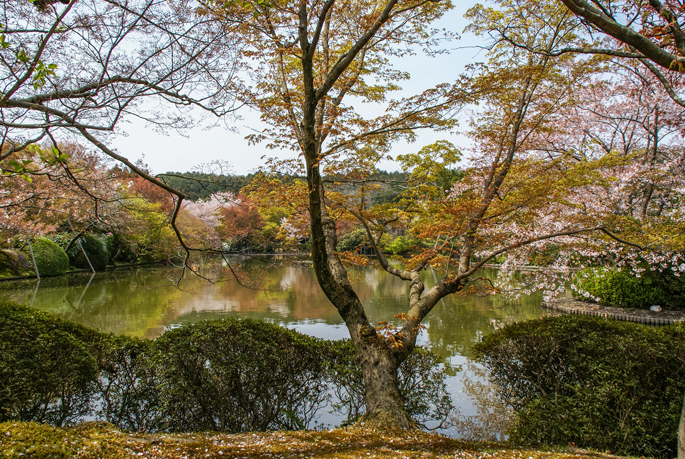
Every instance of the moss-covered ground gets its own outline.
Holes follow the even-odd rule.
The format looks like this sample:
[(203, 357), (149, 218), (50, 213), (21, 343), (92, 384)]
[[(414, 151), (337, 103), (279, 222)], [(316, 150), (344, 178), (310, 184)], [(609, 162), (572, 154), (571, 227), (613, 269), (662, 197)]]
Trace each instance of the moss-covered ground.
[(569, 448), (550, 450), (519, 448), (497, 443), (469, 443), (423, 432), (391, 431), (378, 432), (359, 428), (338, 429), (327, 431), (267, 432), (231, 435), (214, 433), (173, 434), (153, 434), (125, 433), (106, 423), (87, 423), (71, 428), (58, 428), (32, 423), (7, 422), (0, 424), (0, 458), (96, 458), (100, 459), (141, 457), (150, 459), (159, 458), (342, 458), (499, 458), (503, 459), (578, 458), (609, 458), (614, 456)]

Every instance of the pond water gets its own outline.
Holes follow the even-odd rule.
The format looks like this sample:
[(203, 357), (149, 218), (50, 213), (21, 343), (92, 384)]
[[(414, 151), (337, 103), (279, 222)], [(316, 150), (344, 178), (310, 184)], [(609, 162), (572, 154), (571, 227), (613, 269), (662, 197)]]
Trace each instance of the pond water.
[[(73, 274), (56, 278), (0, 283), (0, 299), (7, 299), (45, 311), (102, 331), (145, 338), (156, 338), (167, 329), (202, 320), (234, 316), (266, 320), (314, 336), (326, 339), (337, 339), (350, 336), (336, 310), (321, 291), (309, 260), (284, 257), (243, 258), (234, 257), (229, 260), (240, 276), (246, 279), (259, 279), (258, 288), (241, 286), (225, 263), (209, 260), (200, 263), (196, 268), (201, 275), (217, 282), (211, 283), (187, 271), (180, 281), (181, 271), (176, 268), (141, 268), (98, 273)], [(474, 418), (484, 413), (482, 387), (487, 382), (480, 368), (468, 361), (471, 346), (506, 323), (537, 318), (547, 314), (540, 306), (541, 296), (538, 292), (512, 302), (499, 295), (452, 296), (442, 299), (424, 321), (427, 328), (419, 337), (419, 343), (437, 354), (445, 364), (448, 387), (456, 407), (464, 418)], [(351, 272), (350, 277), (372, 323), (389, 320), (395, 315), (407, 310), (408, 283), (375, 268), (365, 268)], [(429, 270), (421, 275), (428, 289), (435, 281), (438, 274)], [(483, 277), (494, 279), (498, 271), (491, 269), (482, 273)], [(324, 414), (323, 423), (335, 424), (335, 418)], [(459, 435), (454, 428), (444, 433)]]

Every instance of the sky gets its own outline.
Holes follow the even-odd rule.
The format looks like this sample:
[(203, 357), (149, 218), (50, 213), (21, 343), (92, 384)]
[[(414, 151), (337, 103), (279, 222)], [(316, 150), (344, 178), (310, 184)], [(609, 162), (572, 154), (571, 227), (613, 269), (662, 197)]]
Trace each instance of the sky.
[[(250, 145), (244, 137), (262, 126), (258, 113), (250, 109), (241, 109), (238, 113), (239, 119), (226, 119), (224, 124), (230, 126), (230, 130), (220, 125), (208, 130), (201, 128), (191, 129), (182, 135), (176, 132), (157, 133), (141, 120), (131, 119), (120, 126), (120, 132), (108, 142), (121, 154), (134, 162), (142, 160), (153, 173), (190, 171), (201, 165), (218, 159), (229, 163), (233, 172), (240, 175), (253, 172), (264, 163), (263, 156), (293, 157), (293, 152), (268, 150), (264, 144)], [(430, 57), (420, 54), (404, 57), (393, 62), (396, 68), (411, 73), (411, 80), (402, 83), (403, 91), (396, 93), (395, 97), (416, 94), (437, 84), (454, 82), (467, 64), (484, 59), (484, 51), (477, 46), (484, 44), (483, 38), (461, 33), (468, 23), (462, 16), (474, 2), (456, 2), (455, 8), (434, 24), (460, 34), (462, 39), (446, 44), (451, 53)], [(463, 136), (423, 131), (419, 133), (417, 141), (411, 144), (398, 144), (393, 147), (392, 155), (415, 152), (424, 146), (441, 139), (451, 140), (458, 148), (466, 142)], [(387, 170), (397, 170), (398, 166), (394, 162), (386, 161), (379, 166)]]

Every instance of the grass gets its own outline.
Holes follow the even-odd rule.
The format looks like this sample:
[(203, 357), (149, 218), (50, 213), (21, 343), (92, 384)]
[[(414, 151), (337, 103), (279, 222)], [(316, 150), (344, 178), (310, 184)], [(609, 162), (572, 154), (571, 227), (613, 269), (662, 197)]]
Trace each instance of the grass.
[(520, 448), (501, 443), (485, 443), (463, 442), (438, 435), (415, 431), (387, 431), (381, 432), (357, 428), (336, 429), (328, 431), (265, 432), (236, 434), (232, 435), (215, 433), (171, 434), (152, 434), (126, 433), (105, 422), (86, 423), (70, 428), (57, 428), (34, 423), (5, 422), (0, 424), (0, 458), (31, 458), (38, 459), (87, 458), (100, 459), (141, 457), (148, 459), (233, 458), (335, 458), (343, 459), (360, 458), (498, 458), (502, 459), (579, 458), (610, 458), (615, 456), (571, 448), (548, 450)]

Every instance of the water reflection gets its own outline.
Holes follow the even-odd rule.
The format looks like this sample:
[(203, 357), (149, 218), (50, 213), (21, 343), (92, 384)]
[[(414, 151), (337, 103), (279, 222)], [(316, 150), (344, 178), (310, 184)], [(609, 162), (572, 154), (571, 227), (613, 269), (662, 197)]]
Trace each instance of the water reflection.
[[(284, 262), (272, 259), (256, 260), (236, 257), (231, 259), (244, 282), (254, 282), (254, 288), (242, 287), (227, 267), (215, 261), (208, 261), (197, 267), (203, 276), (219, 281), (212, 284), (188, 272), (176, 287), (181, 271), (175, 268), (134, 269), (94, 274), (74, 274), (57, 278), (45, 278), (40, 281), (0, 282), (0, 297), (56, 314), (102, 331), (148, 338), (158, 337), (166, 328), (180, 324), (231, 316), (256, 318), (295, 328), (312, 335), (332, 339), (348, 335), (336, 310), (320, 290), (311, 263), (301, 259)], [(533, 294), (511, 302), (501, 296), (453, 295), (440, 301), (425, 321), (428, 329), (419, 340), (441, 357), (467, 356), (472, 345), (504, 323), (535, 318), (544, 314), (539, 305), (541, 300), (540, 294)], [(408, 283), (377, 269), (368, 268), (351, 272), (351, 280), (373, 324), (407, 310)], [(438, 276), (429, 270), (423, 273), (423, 280), (429, 288)], [(494, 269), (483, 274), (493, 279), (497, 274)]]
[[(233, 270), (216, 260), (197, 263), (200, 274), (218, 282), (212, 284), (187, 271), (183, 278), (181, 270), (175, 268), (133, 269), (93, 274), (74, 274), (57, 278), (0, 283), (0, 299), (7, 299), (58, 315), (101, 331), (153, 339), (168, 329), (181, 324), (233, 316), (254, 318), (276, 323), (316, 337), (333, 340), (350, 336), (336, 310), (320, 289), (309, 259), (277, 258), (251, 259), (235, 257), (230, 259)], [(419, 338), (419, 344), (426, 346), (443, 359), (449, 377), (447, 383), (462, 424), (472, 424), (482, 430), (498, 417), (501, 407), (495, 409), (482, 403), (470, 389), (488, 381), (468, 360), (471, 346), (503, 324), (540, 317), (545, 314), (540, 307), (541, 295), (533, 294), (512, 302), (501, 296), (455, 295), (442, 299), (424, 321), (427, 328)], [(350, 279), (372, 322), (377, 323), (407, 310), (408, 283), (377, 269), (367, 268), (350, 271)], [(421, 275), (428, 289), (437, 281), (437, 273), (428, 270)], [(498, 271), (486, 269), (481, 276), (495, 280)], [(325, 415), (322, 421), (335, 425), (340, 421)], [(465, 435), (453, 430), (442, 432), (456, 436)], [(242, 281), (235, 280), (234, 271)], [(484, 408), (490, 415), (483, 416)], [(479, 397), (490, 400), (486, 394)], [(250, 284), (251, 289), (240, 284)]]

